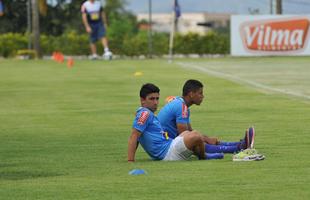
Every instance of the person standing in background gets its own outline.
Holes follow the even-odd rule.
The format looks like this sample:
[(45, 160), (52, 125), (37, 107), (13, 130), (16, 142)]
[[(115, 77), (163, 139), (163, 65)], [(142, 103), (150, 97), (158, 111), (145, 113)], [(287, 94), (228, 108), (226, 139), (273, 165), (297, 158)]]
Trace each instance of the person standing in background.
[(90, 44), (91, 54), (93, 54), (89, 57), (92, 59), (98, 59), (96, 44), (97, 41), (100, 40), (104, 48), (104, 52), (103, 57), (104, 59), (108, 60), (112, 59), (112, 53), (109, 49), (108, 44), (108, 40), (106, 36), (106, 18), (101, 2), (96, 0), (87, 0), (82, 4), (81, 9), (82, 15), (82, 19), (86, 32), (89, 34), (90, 38)]

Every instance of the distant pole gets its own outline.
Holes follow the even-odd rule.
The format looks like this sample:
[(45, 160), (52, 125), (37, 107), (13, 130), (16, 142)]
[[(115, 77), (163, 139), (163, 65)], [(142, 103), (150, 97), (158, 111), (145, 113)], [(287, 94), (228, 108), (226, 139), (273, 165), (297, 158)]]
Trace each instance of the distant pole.
[(32, 35), (33, 47), (36, 52), (38, 57), (40, 58), (41, 57), (40, 42), (40, 34), (39, 17), (39, 11), (38, 0), (32, 0)]
[(171, 29), (169, 43), (169, 62), (172, 62), (173, 58), (173, 49), (174, 37), (176, 26), (176, 15), (174, 10), (172, 13), (172, 20)]
[(179, 4), (177, 0), (173, 0), (173, 6), (172, 19), (171, 28), (169, 44), (169, 62), (172, 62), (173, 58), (173, 49), (174, 35), (176, 31), (177, 27), (178, 19), (181, 15), (180, 5)]
[(152, 0), (149, 0), (149, 22), (148, 37), (148, 47), (149, 53), (148, 51), (149, 57), (150, 58), (152, 58), (152, 47), (153, 49), (152, 44)]
[(31, 30), (32, 32), (31, 28), (32, 30), (31, 25), (31, 0), (28, 0), (27, 3), (27, 26), (28, 38), (29, 36), (28, 41), (28, 49), (31, 49), (32, 47), (31, 40), (32, 42), (31, 37)]
[(272, 16), (273, 12), (273, 0), (270, 0), (270, 13)]
[(276, 5), (276, 14), (282, 14), (282, 0), (276, 0), (277, 4)]

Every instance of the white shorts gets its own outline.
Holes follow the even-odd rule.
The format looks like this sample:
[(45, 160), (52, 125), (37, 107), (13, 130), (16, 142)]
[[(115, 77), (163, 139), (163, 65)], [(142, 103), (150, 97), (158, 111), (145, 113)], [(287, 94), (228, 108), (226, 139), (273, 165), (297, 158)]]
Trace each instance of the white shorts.
[(186, 147), (184, 143), (184, 140), (182, 136), (178, 136), (173, 140), (169, 149), (166, 155), (163, 160), (166, 161), (173, 161), (184, 160), (188, 160), (193, 154), (193, 152)]

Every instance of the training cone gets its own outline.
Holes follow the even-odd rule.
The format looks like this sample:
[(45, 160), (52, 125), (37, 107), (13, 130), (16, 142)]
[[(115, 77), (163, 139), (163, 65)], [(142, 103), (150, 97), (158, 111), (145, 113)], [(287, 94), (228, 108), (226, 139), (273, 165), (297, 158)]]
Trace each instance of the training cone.
[(60, 63), (63, 63), (64, 61), (64, 55), (60, 52), (59, 52), (57, 57), (57, 61)]
[(60, 52), (55, 51), (54, 53), (53, 51), (52, 58), (53, 60), (59, 63), (63, 63), (64, 61), (64, 55)]
[(67, 66), (68, 68), (72, 68), (74, 64), (74, 61), (72, 57), (69, 57), (67, 62)]
[(142, 76), (143, 74), (144, 73), (137, 71), (139, 72), (135, 72), (134, 75), (135, 76)]
[(145, 175), (148, 173), (142, 169), (134, 169), (130, 171), (129, 174), (130, 175)]

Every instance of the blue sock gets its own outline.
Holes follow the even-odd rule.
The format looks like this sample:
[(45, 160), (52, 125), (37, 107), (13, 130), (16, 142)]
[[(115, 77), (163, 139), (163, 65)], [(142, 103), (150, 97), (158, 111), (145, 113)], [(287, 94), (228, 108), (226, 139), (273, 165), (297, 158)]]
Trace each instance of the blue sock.
[(239, 152), (240, 150), (240, 145), (232, 146), (215, 145), (205, 144), (205, 152), (208, 153), (232, 153)]
[(219, 144), (219, 145), (228, 146), (236, 146), (240, 144), (242, 142), (222, 142), (222, 140)]
[(204, 154), (206, 155), (206, 160), (217, 159), (223, 159), (224, 158), (224, 154), (222, 153), (208, 153)]

